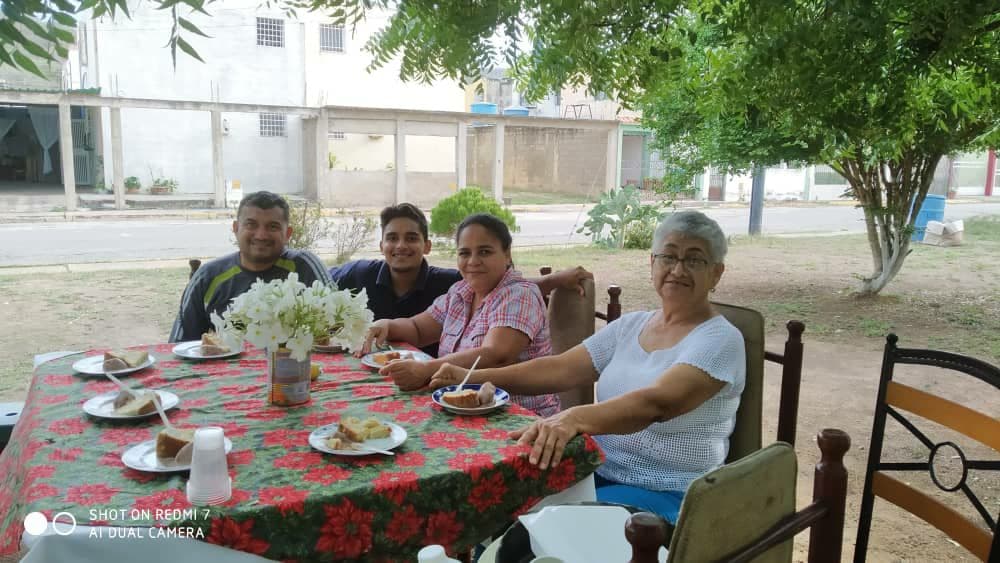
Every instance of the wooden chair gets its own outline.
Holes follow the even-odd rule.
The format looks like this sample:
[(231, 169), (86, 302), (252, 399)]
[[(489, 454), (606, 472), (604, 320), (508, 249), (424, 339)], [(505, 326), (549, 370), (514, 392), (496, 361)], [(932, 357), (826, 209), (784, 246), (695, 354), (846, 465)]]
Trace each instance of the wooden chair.
[(202, 263), (201, 260), (195, 259), (190, 259), (189, 262), (190, 271), (189, 275), (189, 279), (193, 277), (193, 276), (200, 267)]
[(733, 461), (760, 449), (762, 444), (762, 421), (764, 362), (769, 361), (782, 365), (782, 381), (779, 405), (777, 440), (791, 445), (795, 444), (803, 355), (802, 335), (806, 326), (800, 321), (789, 321), (786, 326), (788, 333), (783, 354), (765, 350), (764, 321), (762, 314), (755, 310), (728, 304), (713, 302), (713, 306), (732, 324), (739, 330), (744, 337), (747, 363), (745, 387), (737, 414), (734, 430), (730, 438), (730, 449), (727, 461)]
[[(922, 390), (893, 381), (895, 365), (902, 364), (934, 366), (958, 373), (943, 373), (942, 376), (969, 375), (1000, 390), (1000, 368), (970, 357), (940, 351), (898, 348), (898, 336), (890, 333), (885, 347), (859, 519), (854, 561), (860, 563), (866, 560), (875, 496), (880, 497), (917, 516), (946, 534), (982, 561), (1000, 562), (1000, 536), (997, 523), (1000, 518), (992, 516), (988, 503), (984, 504), (968, 486), (967, 477), (970, 469), (1000, 471), (1000, 461), (969, 460), (958, 446), (948, 441), (935, 443), (901, 412), (905, 411), (951, 429), (1000, 453), (1000, 419)], [(928, 462), (883, 461), (882, 454), (887, 416), (895, 419), (929, 450)], [(933, 482), (943, 492), (961, 491), (985, 522), (984, 528), (939, 500), (888, 474), (895, 471), (928, 471)], [(934, 468), (935, 457), (946, 446), (954, 449), (963, 469), (956, 484), (943, 483)]]
[(826, 429), (817, 436), (822, 458), (816, 466), (812, 504), (799, 511), (795, 511), (797, 464), (793, 447), (779, 441), (693, 481), (684, 499), (676, 526), (672, 531), (663, 519), (651, 513), (634, 514), (626, 524), (625, 533), (633, 548), (632, 563), (652, 563), (657, 561), (657, 551), (669, 540), (668, 562), (709, 561), (775, 563), (792, 561), (794, 535), (810, 527), (809, 563), (839, 563), (841, 556), (847, 486), (847, 473), (842, 460), (850, 445), (850, 436), (839, 430)]

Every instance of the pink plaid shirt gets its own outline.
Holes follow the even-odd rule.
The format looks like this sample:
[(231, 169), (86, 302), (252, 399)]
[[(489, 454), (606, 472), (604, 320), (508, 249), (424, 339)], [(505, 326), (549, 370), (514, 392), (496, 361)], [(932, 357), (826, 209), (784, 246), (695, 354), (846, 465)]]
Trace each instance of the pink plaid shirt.
[[(429, 314), (443, 326), (439, 347), (439, 357), (458, 351), (481, 347), (488, 330), (497, 327), (508, 327), (520, 331), (529, 337), (530, 341), (527, 347), (519, 356), (518, 360), (522, 361), (552, 354), (546, 307), (536, 284), (526, 281), (514, 268), (509, 268), (494, 290), (488, 294), (477, 310), (470, 312), (474, 296), (474, 290), (463, 280), (454, 284), (446, 294), (437, 298), (428, 310)], [(535, 396), (512, 395), (512, 401), (543, 416), (555, 414), (561, 409), (558, 395), (547, 394)]]

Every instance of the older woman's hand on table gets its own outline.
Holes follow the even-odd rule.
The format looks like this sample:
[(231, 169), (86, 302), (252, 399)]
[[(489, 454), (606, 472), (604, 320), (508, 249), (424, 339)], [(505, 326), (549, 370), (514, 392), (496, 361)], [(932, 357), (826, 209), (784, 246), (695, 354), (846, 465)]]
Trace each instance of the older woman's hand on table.
[(391, 377), (396, 385), (403, 391), (413, 391), (424, 388), (431, 381), (431, 377), (434, 373), (434, 367), (422, 361), (400, 359), (391, 361), (379, 370), (380, 375)]
[(384, 346), (387, 340), (389, 333), (389, 320), (382, 319), (375, 322), (370, 326), (366, 335), (361, 349), (355, 352), (355, 357), (361, 357), (369, 353), (374, 349)]
[(511, 432), (510, 437), (517, 440), (519, 444), (531, 444), (532, 448), (529, 455), (529, 462), (543, 469), (557, 465), (561, 459), (566, 445), (573, 437), (580, 433), (580, 425), (576, 418), (576, 409), (572, 408), (545, 419), (539, 420), (524, 428)]
[(434, 372), (428, 385), (431, 390), (452, 385), (457, 385), (462, 382), (468, 372), (468, 368), (466, 368), (448, 363), (444, 363)]

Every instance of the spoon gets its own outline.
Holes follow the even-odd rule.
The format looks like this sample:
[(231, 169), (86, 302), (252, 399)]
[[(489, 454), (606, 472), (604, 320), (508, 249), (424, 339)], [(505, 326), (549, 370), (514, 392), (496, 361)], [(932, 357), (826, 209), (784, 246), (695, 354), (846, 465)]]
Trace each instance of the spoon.
[(156, 409), (164, 425), (167, 430), (175, 430), (175, 429), (168, 419), (162, 407), (158, 393), (157, 394), (154, 390), (153, 395), (153, 402)]
[(394, 456), (394, 452), (386, 450), (380, 449), (365, 445), (366, 444), (355, 443), (354, 447), (362, 451), (383, 454), (383, 455)]
[(461, 383), (460, 383), (456, 389), (456, 393), (462, 391), (464, 385), (466, 384), (477, 365), (481, 358), (481, 356), (477, 356), (477, 358), (469, 369), (465, 377)]
[(135, 390), (132, 389), (116, 377), (110, 372), (104, 372), (105, 377), (106, 376), (123, 390), (134, 398), (139, 397)]

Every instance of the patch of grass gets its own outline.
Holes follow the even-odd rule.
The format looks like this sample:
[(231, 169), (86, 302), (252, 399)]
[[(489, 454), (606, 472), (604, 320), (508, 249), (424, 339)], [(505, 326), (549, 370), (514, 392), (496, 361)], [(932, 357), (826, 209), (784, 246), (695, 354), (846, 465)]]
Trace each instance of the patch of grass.
[(1000, 217), (993, 216), (987, 217), (978, 217), (970, 219), (964, 221), (964, 236), (976, 241), (983, 241), (1000, 242)]
[(973, 327), (983, 327), (987, 319), (982, 308), (969, 305), (962, 305), (954, 309), (945, 311), (945, 317), (950, 321), (964, 326)]
[(873, 338), (878, 337), (880, 338), (885, 336), (892, 330), (892, 324), (886, 321), (862, 317), (858, 323), (858, 328), (864, 336)]

